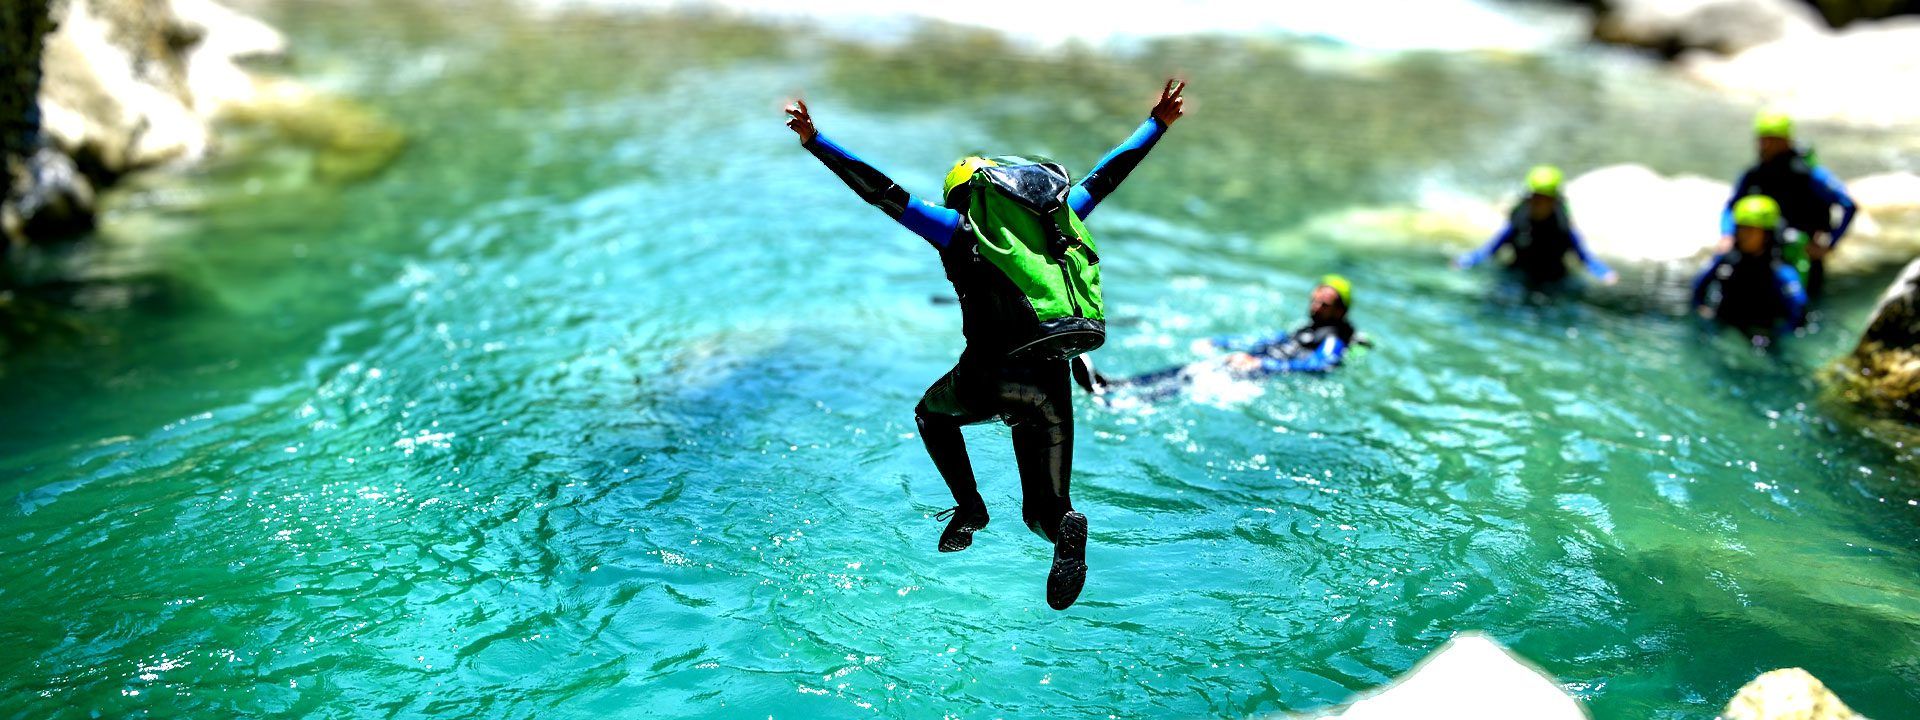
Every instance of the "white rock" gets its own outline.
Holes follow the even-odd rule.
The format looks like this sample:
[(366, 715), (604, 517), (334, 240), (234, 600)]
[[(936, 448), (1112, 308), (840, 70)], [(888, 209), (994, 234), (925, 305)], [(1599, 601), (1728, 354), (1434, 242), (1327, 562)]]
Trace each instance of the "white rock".
[(1724, 720), (1863, 720), (1811, 674), (1799, 667), (1769, 671), (1745, 685), (1730, 702), (1723, 716)]
[(254, 79), (236, 63), (246, 58), (284, 55), (287, 47), (285, 37), (278, 31), (262, 22), (208, 0), (172, 0), (173, 11), (184, 27), (202, 38), (187, 54), (187, 87), (195, 109), (203, 118), (211, 118), (231, 109), (254, 101), (257, 95)]
[(1565, 193), (1573, 224), (1596, 255), (1615, 260), (1662, 262), (1706, 258), (1719, 241), (1721, 212), (1731, 192), (1731, 184), (1696, 176), (1665, 177), (1642, 165), (1618, 165), (1600, 168), (1578, 176), (1566, 184)]
[(1334, 714), (1317, 716), (1323, 720), (1405, 720), (1411, 718), (1472, 718), (1476, 720), (1585, 720), (1589, 717), (1580, 703), (1567, 695), (1553, 679), (1521, 660), (1494, 641), (1476, 634), (1457, 636), (1387, 688)]
[(91, 156), (113, 172), (201, 156), (210, 138), (205, 122), (176, 93), (164, 87), (164, 81), (141, 73), (141, 68), (152, 63), (137, 62), (128, 51), (110, 40), (115, 31), (105, 20), (92, 14), (88, 2), (63, 2), (64, 12), (58, 19), (58, 29), (48, 37), (44, 51), (41, 103), (50, 120), (46, 129), (55, 143), (70, 154)]
[(1901, 18), (1856, 24), (1843, 32), (1795, 35), (1754, 47), (1727, 58), (1694, 52), (1680, 58), (1682, 72), (1710, 86), (1752, 97), (1783, 109), (1801, 120), (1814, 120), (1879, 128), (1909, 126), (1920, 121), (1920, 93), (1913, 92), (1920, 80), (1920, 19)]
[[(1846, 184), (1849, 192), (1861, 208), (1888, 222), (1906, 215), (1920, 215), (1920, 175), (1905, 172), (1877, 174), (1857, 179)], [(1915, 221), (1920, 222), (1920, 217), (1914, 217)]]
[[(236, 63), (240, 59), (285, 52), (286, 38), (268, 25), (207, 0), (117, 0), (109, 7), (155, 19), (159, 27), (117, 28), (87, 0), (73, 0), (59, 4), (58, 28), (46, 41), (41, 99), (45, 129), (56, 145), (73, 156), (92, 158), (110, 171), (122, 172), (178, 160), (194, 160), (205, 154), (211, 141), (210, 120), (220, 114), (254, 101), (259, 96), (255, 80)], [(166, 37), (126, 37), (136, 33), (198, 39), (175, 56)]]

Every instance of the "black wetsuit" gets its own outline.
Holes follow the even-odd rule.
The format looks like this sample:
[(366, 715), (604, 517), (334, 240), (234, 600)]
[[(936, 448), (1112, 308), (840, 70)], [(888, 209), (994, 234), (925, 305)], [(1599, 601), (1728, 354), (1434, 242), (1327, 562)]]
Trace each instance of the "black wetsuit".
[[(1826, 169), (1809, 161), (1808, 156), (1797, 149), (1782, 153), (1747, 170), (1734, 185), (1734, 190), (1723, 213), (1723, 234), (1730, 235), (1734, 232), (1733, 207), (1740, 199), (1753, 194), (1765, 195), (1778, 202), (1784, 226), (1807, 236), (1806, 242), (1812, 242), (1814, 234), (1828, 234), (1828, 250), (1834, 249), (1845, 235), (1856, 213), (1857, 206), (1836, 177)], [(1824, 261), (1808, 259), (1807, 277), (1803, 278), (1809, 297), (1819, 296), (1824, 285)], [(1835, 207), (1841, 208), (1841, 218), (1836, 225), (1832, 212)]]
[[(959, 296), (967, 345), (957, 365), (929, 388), (915, 409), (917, 425), (928, 452), (962, 509), (984, 511), (960, 427), (999, 419), (1009, 424), (1023, 492), (1023, 517), (1029, 529), (1056, 542), (1061, 519), (1072, 507), (1069, 495), (1072, 454), (1073, 425), (1068, 361), (1012, 358), (999, 304), (1025, 300), (979, 253), (964, 214), (916, 198), (869, 164), (820, 134), (804, 146), (867, 201), (938, 248), (944, 269)], [(1166, 130), (1166, 126), (1150, 118), (1127, 141), (1106, 156), (1069, 192), (1068, 203), (1083, 220), (1134, 168)]]
[(1735, 250), (1715, 257), (1693, 283), (1691, 305), (1711, 307), (1718, 322), (1755, 336), (1772, 336), (1788, 333), (1805, 322), (1807, 296), (1797, 270), (1778, 258), (1775, 252), (1751, 256)]
[(1586, 248), (1579, 235), (1573, 228), (1564, 203), (1557, 204), (1554, 212), (1545, 218), (1532, 218), (1528, 200), (1523, 200), (1511, 210), (1508, 224), (1484, 247), (1461, 256), (1456, 262), (1462, 267), (1472, 267), (1492, 258), (1501, 247), (1509, 246), (1513, 249), (1512, 268), (1519, 271), (1531, 282), (1541, 284), (1552, 283), (1564, 279), (1568, 273), (1564, 256), (1574, 254), (1595, 277), (1606, 277), (1612, 271)]

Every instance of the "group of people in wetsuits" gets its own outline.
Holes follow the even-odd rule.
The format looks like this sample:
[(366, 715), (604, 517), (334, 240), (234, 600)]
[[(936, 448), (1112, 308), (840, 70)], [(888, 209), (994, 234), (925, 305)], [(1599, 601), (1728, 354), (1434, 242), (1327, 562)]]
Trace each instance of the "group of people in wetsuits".
[[(966, 344), (956, 365), (927, 390), (914, 409), (919, 435), (956, 504), (936, 517), (947, 522), (936, 544), (941, 553), (963, 551), (990, 521), (962, 435), (963, 426), (999, 420), (1009, 425), (1023, 496), (1023, 519), (1028, 528), (1054, 546), (1045, 595), (1050, 606), (1062, 611), (1077, 601), (1087, 575), (1088, 518), (1074, 509), (1069, 494), (1073, 452), (1072, 382), (1098, 396), (1131, 387), (1163, 393), (1208, 370), (1246, 379), (1280, 373), (1325, 371), (1339, 366), (1351, 347), (1366, 343), (1346, 318), (1354, 299), (1351, 281), (1337, 275), (1324, 276), (1310, 295), (1307, 325), (1279, 336), (1204, 340), (1204, 348), (1231, 351), (1218, 359), (1115, 380), (1096, 371), (1082, 346), (1049, 355), (1007, 350), (1026, 341), (1026, 331), (1009, 327), (1006, 308), (1026, 303), (1026, 318), (1037, 317), (1033, 301), (1003, 275), (1006, 260), (984, 257), (994, 248), (976, 192), (976, 176), (998, 172), (995, 158), (965, 157), (947, 174), (939, 204), (914, 195), (818, 130), (803, 100), (786, 107), (787, 123), (804, 147), (863, 199), (932, 245), (959, 296)], [(1763, 113), (1756, 123), (1761, 162), (1743, 175), (1726, 210), (1720, 251), (1694, 285), (1693, 302), (1705, 315), (1742, 328), (1792, 329), (1805, 320), (1803, 277), (1817, 289), (1823, 259), (1845, 233), (1855, 206), (1832, 176), (1792, 145), (1792, 122), (1781, 114)], [(1045, 188), (1047, 173), (1003, 174), (991, 179), (1013, 189), (1043, 222), (1018, 226), (1047, 238), (1007, 238), (1079, 253), (1098, 264), (1092, 247), (1069, 236), (1120, 184), (1184, 113), (1183, 82), (1168, 80), (1146, 120), (1077, 182)], [(1458, 267), (1476, 266), (1508, 248), (1513, 268), (1536, 282), (1556, 282), (1566, 278), (1568, 254), (1604, 283), (1613, 284), (1619, 276), (1589, 252), (1568, 217), (1559, 169), (1541, 165), (1527, 174), (1528, 195), (1513, 209), (1509, 222), (1488, 245), (1455, 260)], [(1830, 218), (1833, 205), (1844, 210), (1838, 224)], [(1091, 276), (1097, 298), (1098, 271)]]
[[(1824, 284), (1824, 260), (1845, 235), (1858, 209), (1840, 182), (1807, 151), (1795, 146), (1793, 119), (1782, 113), (1768, 110), (1757, 114), (1754, 125), (1758, 162), (1739, 177), (1722, 213), (1720, 242), (1712, 259), (1691, 285), (1690, 306), (1703, 317), (1740, 330), (1760, 345), (1805, 324), (1810, 298), (1819, 296)], [(1527, 175), (1528, 195), (1514, 208), (1507, 226), (1487, 245), (1456, 258), (1455, 267), (1468, 268), (1493, 258), (1502, 248), (1510, 248), (1512, 268), (1531, 284), (1553, 284), (1567, 277), (1567, 255), (1572, 255), (1606, 285), (1617, 281), (1618, 276), (1587, 249), (1572, 224), (1561, 190), (1563, 174), (1553, 166), (1538, 166)]]

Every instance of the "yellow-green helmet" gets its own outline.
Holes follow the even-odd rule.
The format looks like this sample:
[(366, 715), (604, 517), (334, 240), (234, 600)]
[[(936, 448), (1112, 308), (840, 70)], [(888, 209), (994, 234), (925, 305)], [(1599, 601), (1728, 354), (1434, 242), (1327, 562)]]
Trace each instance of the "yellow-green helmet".
[(1551, 165), (1540, 165), (1532, 168), (1527, 175), (1527, 186), (1532, 193), (1551, 196), (1558, 196), (1565, 176), (1560, 169)]
[(1334, 289), (1340, 298), (1343, 306), (1350, 309), (1352, 305), (1352, 286), (1349, 280), (1338, 274), (1329, 274), (1320, 278), (1318, 285)]
[(1794, 124), (1792, 118), (1788, 115), (1780, 111), (1768, 109), (1760, 111), (1756, 116), (1754, 122), (1755, 137), (1789, 139), (1793, 138)]
[(957, 162), (946, 175), (942, 193), (943, 199), (951, 194), (953, 190), (969, 181), (975, 171), (981, 168), (997, 166), (996, 162), (980, 156), (969, 156)]
[(1781, 219), (1781, 210), (1776, 201), (1766, 195), (1749, 195), (1739, 200), (1734, 207), (1733, 213), (1735, 225), (1773, 230), (1777, 228)]

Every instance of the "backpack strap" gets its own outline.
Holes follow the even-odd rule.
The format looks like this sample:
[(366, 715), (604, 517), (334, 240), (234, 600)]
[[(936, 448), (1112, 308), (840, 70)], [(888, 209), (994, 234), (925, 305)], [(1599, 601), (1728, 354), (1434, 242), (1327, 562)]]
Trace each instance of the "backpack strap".
[(1089, 263), (1098, 263), (1097, 257), (1090, 248), (1068, 233), (1062, 225), (1071, 221), (1059, 216), (1063, 212), (1072, 212), (1066, 200), (1072, 188), (1070, 178), (1063, 166), (1053, 162), (1033, 162), (1026, 164), (1004, 164), (980, 169), (977, 174), (985, 183), (1013, 200), (1024, 209), (1051, 221), (1043, 224), (1048, 229), (1047, 246), (1049, 254), (1057, 260), (1073, 247), (1080, 247), (1086, 252)]

